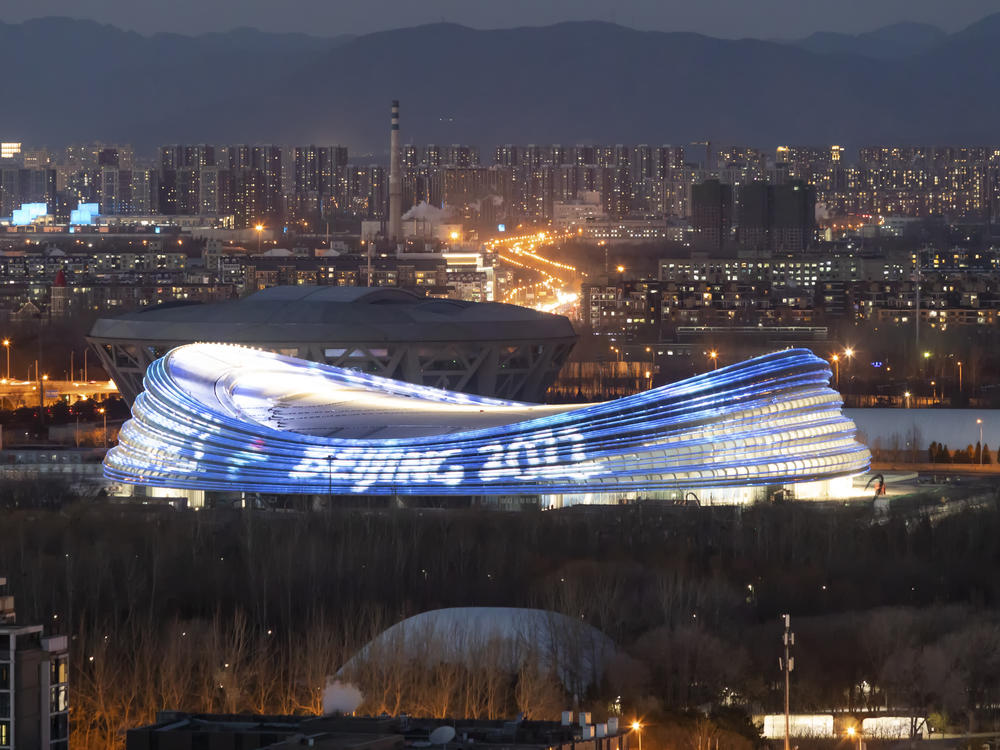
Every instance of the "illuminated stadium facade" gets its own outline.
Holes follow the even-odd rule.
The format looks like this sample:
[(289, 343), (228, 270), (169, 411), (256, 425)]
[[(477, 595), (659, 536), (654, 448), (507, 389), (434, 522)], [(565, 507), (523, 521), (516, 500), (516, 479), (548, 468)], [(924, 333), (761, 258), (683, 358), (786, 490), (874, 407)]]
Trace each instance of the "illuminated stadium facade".
[(588, 405), (534, 405), (429, 388), (234, 345), (198, 344), (180, 347), (154, 362), (147, 371), (144, 388), (105, 463), (106, 476), (118, 482), (164, 488), (306, 495), (539, 496), (548, 506), (692, 491), (709, 493), (719, 501), (747, 501), (758, 496), (752, 489), (810, 483), (810, 496), (832, 496), (869, 467), (870, 452), (854, 439), (855, 425), (841, 414), (841, 397), (829, 387), (828, 364), (806, 350), (785, 350), (622, 399)]
[(239, 300), (210, 304), (167, 304), (96, 321), (88, 339), (126, 400), (131, 404), (141, 389), (143, 376), (151, 363), (175, 347), (199, 341), (233, 343), (412, 383), (488, 396), (540, 402), (576, 342), (576, 334), (567, 318), (511, 305), (422, 297), (399, 288), (315, 286), (271, 287)]

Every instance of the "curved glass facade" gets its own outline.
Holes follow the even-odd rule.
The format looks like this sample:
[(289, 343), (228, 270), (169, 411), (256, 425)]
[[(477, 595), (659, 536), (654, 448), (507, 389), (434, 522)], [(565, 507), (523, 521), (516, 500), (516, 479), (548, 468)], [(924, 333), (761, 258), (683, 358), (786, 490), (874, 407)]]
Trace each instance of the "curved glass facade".
[(105, 460), (105, 474), (115, 481), (173, 488), (274, 493), (340, 494), (491, 495), (624, 492), (788, 484), (846, 477), (868, 469), (869, 451), (854, 439), (855, 425), (841, 413), (842, 399), (830, 386), (828, 364), (807, 350), (789, 349), (606, 403), (548, 406), (524, 404), (414, 385), (235, 345), (193, 344), (175, 349), (150, 365), (132, 414)]

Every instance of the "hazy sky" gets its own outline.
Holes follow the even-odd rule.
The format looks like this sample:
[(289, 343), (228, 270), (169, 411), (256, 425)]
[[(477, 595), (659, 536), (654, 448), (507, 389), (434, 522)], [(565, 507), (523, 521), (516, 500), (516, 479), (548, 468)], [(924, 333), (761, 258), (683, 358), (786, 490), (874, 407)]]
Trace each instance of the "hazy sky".
[(143, 32), (165, 31), (195, 33), (251, 26), (274, 31), (303, 31), (319, 35), (366, 32), (445, 20), (480, 28), (540, 25), (566, 20), (602, 19), (641, 29), (694, 31), (724, 37), (784, 38), (802, 36), (818, 30), (858, 32), (901, 21), (927, 22), (954, 31), (1000, 9), (1000, 0), (788, 0), (82, 0), (3, 0), (3, 21), (10, 23), (43, 16), (57, 15), (92, 19)]

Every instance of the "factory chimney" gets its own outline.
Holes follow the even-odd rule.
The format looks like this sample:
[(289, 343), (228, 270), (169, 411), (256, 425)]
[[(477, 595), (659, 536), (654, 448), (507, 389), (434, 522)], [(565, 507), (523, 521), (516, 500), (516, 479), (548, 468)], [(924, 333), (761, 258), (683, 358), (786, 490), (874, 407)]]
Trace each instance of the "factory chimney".
[(396, 243), (402, 242), (402, 178), (400, 167), (399, 120), (399, 101), (393, 99), (391, 113), (390, 163), (389, 182), (389, 218), (388, 235), (391, 242)]

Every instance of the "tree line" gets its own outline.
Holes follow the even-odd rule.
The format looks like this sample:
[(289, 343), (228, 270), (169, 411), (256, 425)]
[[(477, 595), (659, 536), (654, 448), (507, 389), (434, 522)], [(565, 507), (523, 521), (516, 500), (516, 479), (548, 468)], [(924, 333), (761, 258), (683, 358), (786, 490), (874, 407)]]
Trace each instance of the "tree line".
[[(556, 611), (593, 625), (620, 646), (598, 683), (574, 696), (539, 654), (507, 669), (485, 657), (472, 668), (443, 659), (428, 647), (418, 662), (405, 653), (383, 653), (355, 677), (365, 693), (365, 711), (503, 718), (522, 710), (540, 718), (556, 717), (562, 708), (587, 708), (599, 719), (619, 705), (624, 714), (658, 718), (647, 740), (675, 747), (718, 739), (721, 747), (742, 750), (755, 742), (745, 716), (751, 711), (777, 711), (782, 704), (777, 664), (781, 612), (792, 612), (798, 637), (793, 711), (826, 711), (833, 705), (933, 712), (946, 726), (996, 727), (1000, 688), (1000, 575), (1000, 512), (992, 505), (937, 519), (917, 515), (874, 517), (869, 506), (830, 508), (795, 504), (738, 508), (674, 508), (654, 504), (514, 513), (467, 510), (340, 510), (311, 514), (217, 510), (181, 512), (159, 507), (103, 505), (90, 501), (51, 510), (0, 510), (0, 571), (7, 576), (22, 622), (41, 622), (72, 637), (71, 690), (75, 747), (121, 747), (123, 729), (153, 720), (156, 710), (318, 712), (324, 680), (381, 631), (412, 614), (453, 606), (516, 606)], [(708, 725), (685, 713), (701, 706), (714, 707)], [(482, 648), (484, 654), (502, 654), (498, 644)]]

